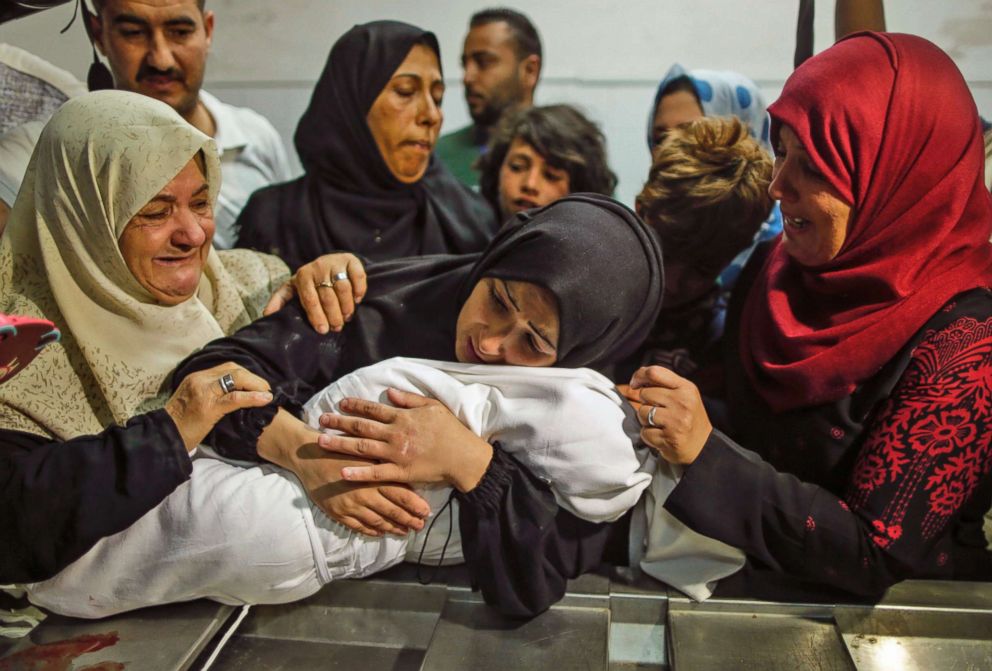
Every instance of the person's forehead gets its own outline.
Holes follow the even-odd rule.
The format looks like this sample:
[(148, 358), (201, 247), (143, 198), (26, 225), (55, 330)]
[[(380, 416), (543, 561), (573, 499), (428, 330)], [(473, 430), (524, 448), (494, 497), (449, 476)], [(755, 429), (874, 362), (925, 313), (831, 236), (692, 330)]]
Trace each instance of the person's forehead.
[(496, 21), (477, 26), (470, 29), (466, 37), (464, 50), (466, 55), (471, 55), (476, 52), (483, 51), (490, 51), (494, 52), (505, 51), (513, 52), (515, 44), (512, 32), (509, 25), (504, 21)]
[(526, 139), (519, 135), (517, 135), (512, 140), (508, 149), (508, 153), (518, 153), (531, 155), (543, 158)]
[(198, 20), (202, 17), (197, 0), (104, 0), (102, 14), (112, 18), (119, 15), (134, 15), (142, 18), (163, 20), (180, 17), (186, 17)]

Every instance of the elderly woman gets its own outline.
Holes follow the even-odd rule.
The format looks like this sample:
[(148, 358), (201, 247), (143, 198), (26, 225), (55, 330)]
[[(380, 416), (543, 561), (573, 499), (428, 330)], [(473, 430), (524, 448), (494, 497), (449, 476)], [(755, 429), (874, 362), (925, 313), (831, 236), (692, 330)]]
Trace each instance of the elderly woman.
[(433, 34), (407, 24), (393, 21), (379, 21), (353, 27), (335, 43), (308, 107), (296, 130), (295, 145), (307, 174), (294, 181), (262, 189), (252, 197), (238, 219), (239, 246), (276, 254), (294, 268), (322, 253), (345, 249), (371, 261), (439, 253), (481, 252), (495, 232), (497, 222), (481, 197), (459, 183), (432, 154), (442, 124), (441, 101), (444, 91), (437, 40)]
[[(785, 223), (782, 239), (766, 247), (743, 274), (728, 316), (726, 399), (731, 420), (727, 435), (713, 429), (694, 386), (673, 373), (655, 366), (638, 371), (632, 381), (641, 401), (642, 438), (670, 461), (686, 466), (685, 474), (665, 506), (689, 527), (743, 549), (748, 554), (751, 592), (776, 582), (794, 594), (813, 585), (873, 597), (905, 577), (992, 580), (992, 557), (981, 534), (981, 518), (992, 497), (992, 382), (992, 298), (988, 288), (992, 279), (992, 201), (981, 180), (983, 153), (980, 124), (972, 97), (954, 63), (934, 45), (916, 36), (862, 32), (840, 42), (797, 68), (770, 112), (777, 156), (770, 194), (780, 200)], [(920, 89), (940, 105), (920, 104)]]
[(599, 128), (574, 107), (566, 104), (529, 108), (503, 118), (486, 152), (479, 159), (481, 193), (498, 213), (502, 221), (523, 210), (544, 206), (570, 193), (589, 192), (611, 196), (618, 180), (608, 166), (605, 139)]
[(219, 161), (213, 141), (187, 124), (167, 105), (143, 96), (120, 92), (100, 92), (68, 101), (50, 120), (35, 151), (0, 247), (0, 311), (53, 322), (62, 333), (61, 341), (45, 348), (30, 367), (0, 387), (0, 475), (2, 485), (0, 583), (44, 579), (86, 552), (99, 539), (128, 527), (190, 476), (192, 451), (221, 415), (239, 408), (264, 405), (272, 400), (266, 382), (229, 363), (188, 379), (169, 399), (166, 381), (176, 363), (204, 343), (251, 322), (286, 268), (279, 260), (247, 251), (216, 253), (210, 243), (214, 228), (212, 210), (220, 182)]

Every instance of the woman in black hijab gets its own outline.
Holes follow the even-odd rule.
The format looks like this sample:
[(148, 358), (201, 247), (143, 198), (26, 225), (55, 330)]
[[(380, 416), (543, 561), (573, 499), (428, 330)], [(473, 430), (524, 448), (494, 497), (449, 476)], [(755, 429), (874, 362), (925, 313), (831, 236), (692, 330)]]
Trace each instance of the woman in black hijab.
[(458, 182), (432, 154), (442, 121), (440, 105), (444, 89), (437, 40), (433, 34), (397, 21), (378, 21), (354, 27), (335, 43), (308, 106), (296, 130), (295, 145), (306, 173), (297, 180), (264, 188), (253, 195), (237, 220), (239, 246), (275, 254), (295, 269), (319, 254), (344, 249), (372, 261), (428, 254), (477, 252), (483, 249), (498, 228), (494, 214), (482, 198)]
[[(352, 370), (394, 356), (492, 363), (525, 363), (521, 357), (542, 357), (540, 365), (603, 367), (639, 346), (658, 314), (663, 288), (661, 253), (654, 235), (628, 208), (604, 196), (577, 193), (542, 209), (516, 214), (482, 254), (401, 259), (369, 267), (369, 293), (341, 334), (320, 335), (312, 329), (297, 302), (229, 337), (212, 342), (178, 366), (173, 383), (216, 362), (235, 361), (270, 382), (276, 401), (270, 407), (237, 413), (217, 427), (206, 441), (227, 457), (251, 460), (268, 459), (296, 473), (316, 503), (335, 519), (358, 531), (397, 531), (420, 527), (413, 493), (397, 487), (383, 494), (388, 504), (363, 495), (361, 506), (336, 499), (342, 466), (369, 466), (325, 454), (329, 436), (317, 433), (292, 416), (318, 389)], [(609, 527), (581, 521), (558, 507), (549, 488), (524, 470), (513, 458), (468, 432), (443, 406), (435, 405), (425, 415), (417, 433), (432, 432), (461, 456), (445, 477), (456, 488), (465, 559), (488, 601), (508, 614), (531, 615), (546, 609), (564, 593), (566, 579), (596, 565)], [(549, 299), (552, 311), (527, 308), (519, 290), (529, 288)], [(452, 421), (463, 434), (451, 441)], [(437, 465), (426, 462), (417, 466), (429, 470)], [(399, 527), (381, 518), (397, 519)], [(410, 494), (403, 502), (398, 491)]]

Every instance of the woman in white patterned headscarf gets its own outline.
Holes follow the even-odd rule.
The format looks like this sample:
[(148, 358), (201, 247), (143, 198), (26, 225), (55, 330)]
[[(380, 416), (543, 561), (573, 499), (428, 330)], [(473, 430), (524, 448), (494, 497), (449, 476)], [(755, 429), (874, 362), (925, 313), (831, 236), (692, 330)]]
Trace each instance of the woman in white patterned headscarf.
[(37, 579), (53, 573), (82, 554), (101, 537), (123, 530), (187, 478), (192, 468), (188, 455), (222, 415), (241, 407), (264, 405), (271, 399), (265, 382), (233, 364), (217, 367), (169, 398), (167, 382), (173, 367), (193, 350), (260, 317), (265, 300), (289, 273), (277, 258), (244, 250), (218, 252), (212, 249), (213, 207), (220, 184), (219, 159), (214, 141), (188, 124), (167, 105), (141, 95), (105, 90), (68, 101), (46, 126), (28, 168), (0, 247), (0, 311), (51, 320), (62, 333), (62, 341), (43, 350), (31, 367), (0, 388), (0, 509), (0, 541), (8, 550), (0, 564), (0, 583)]

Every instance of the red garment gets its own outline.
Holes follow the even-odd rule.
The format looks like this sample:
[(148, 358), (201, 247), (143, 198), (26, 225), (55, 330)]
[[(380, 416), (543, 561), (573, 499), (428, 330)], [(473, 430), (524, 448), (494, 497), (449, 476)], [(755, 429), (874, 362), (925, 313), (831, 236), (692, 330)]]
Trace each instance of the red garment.
[(804, 63), (788, 80), (780, 98), (770, 108), (773, 140), (784, 123), (794, 131), (816, 167), (854, 209), (844, 245), (834, 259), (817, 267), (803, 267), (778, 246), (772, 252), (746, 300), (740, 337), (743, 365), (754, 386), (775, 412), (838, 400), (873, 375), (954, 295), (972, 288), (992, 285), (992, 198), (982, 182), (984, 155), (980, 120), (972, 97), (954, 62), (933, 43), (913, 35), (858, 32)]

